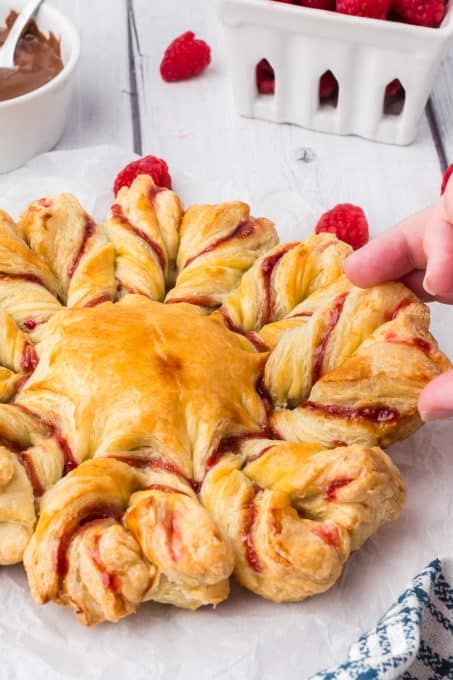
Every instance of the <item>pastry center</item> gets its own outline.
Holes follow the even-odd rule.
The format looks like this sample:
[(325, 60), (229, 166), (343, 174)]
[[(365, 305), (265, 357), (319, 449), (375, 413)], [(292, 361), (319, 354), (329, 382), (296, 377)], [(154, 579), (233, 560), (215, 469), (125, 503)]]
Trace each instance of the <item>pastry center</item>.
[(267, 426), (265, 409), (257, 389), (267, 355), (258, 353), (248, 340), (228, 330), (219, 316), (206, 316), (196, 307), (184, 304), (165, 305), (137, 295), (130, 295), (117, 304), (107, 303), (94, 308), (68, 309), (56, 315), (48, 324), (42, 341), (37, 347), (40, 361), (32, 377), (18, 397), (17, 402), (52, 422), (65, 433), (74, 458), (78, 463), (91, 456), (129, 452), (145, 449), (176, 462), (186, 475), (200, 474), (205, 461), (224, 437), (261, 430)]

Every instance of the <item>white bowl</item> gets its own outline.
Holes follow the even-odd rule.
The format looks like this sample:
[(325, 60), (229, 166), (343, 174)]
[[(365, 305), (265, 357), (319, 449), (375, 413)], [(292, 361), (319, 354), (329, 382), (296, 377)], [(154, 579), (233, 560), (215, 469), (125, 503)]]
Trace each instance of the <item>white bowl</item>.
[[(75, 71), (80, 52), (80, 40), (76, 30), (68, 19), (56, 8), (44, 3), (39, 12), (36, 19), (39, 29), (46, 35), (50, 30), (61, 39), (61, 51), (64, 68), (54, 79), (38, 89), (14, 99), (0, 102), (0, 174), (21, 166), (34, 156), (49, 150), (57, 143), (63, 133), (69, 107), (71, 103), (75, 80)], [(4, 25), (4, 21), (12, 7), (19, 12), (27, 0), (0, 0), (0, 24)]]

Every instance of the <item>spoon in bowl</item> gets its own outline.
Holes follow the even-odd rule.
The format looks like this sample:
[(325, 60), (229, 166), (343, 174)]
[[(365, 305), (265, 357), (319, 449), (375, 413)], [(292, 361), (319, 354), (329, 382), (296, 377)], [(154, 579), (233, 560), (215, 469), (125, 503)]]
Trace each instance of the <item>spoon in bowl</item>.
[(15, 65), (14, 58), (18, 42), (28, 24), (38, 10), (43, 1), (44, 0), (30, 0), (25, 6), (21, 12), (17, 17), (4, 43), (0, 49), (0, 68), (7, 69), (14, 69)]

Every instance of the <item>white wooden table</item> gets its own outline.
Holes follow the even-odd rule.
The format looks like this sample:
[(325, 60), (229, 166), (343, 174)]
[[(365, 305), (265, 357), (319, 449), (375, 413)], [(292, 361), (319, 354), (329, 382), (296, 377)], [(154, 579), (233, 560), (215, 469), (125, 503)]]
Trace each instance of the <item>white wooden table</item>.
[[(241, 119), (233, 109), (222, 30), (217, 17), (219, 0), (51, 0), (73, 19), (82, 34), (82, 53), (75, 104), (65, 135), (60, 144), (61, 148), (113, 142), (142, 154), (151, 153), (163, 156), (172, 167), (198, 173), (201, 188), (215, 177), (217, 181), (242, 186), (252, 201), (262, 202), (263, 197), (275, 192), (297, 191), (314, 204), (329, 207), (338, 202), (351, 201), (363, 206), (373, 227), (379, 230), (429, 202), (437, 195), (442, 169), (453, 160), (453, 48), (444, 64), (420, 127), (416, 142), (408, 148), (386, 146), (351, 137), (345, 138), (324, 135), (295, 127)], [(171, 39), (190, 28), (210, 43), (213, 49), (213, 66), (204, 77), (185, 83), (168, 85), (161, 81), (158, 69), (163, 51)], [(310, 162), (301, 161), (307, 148)]]

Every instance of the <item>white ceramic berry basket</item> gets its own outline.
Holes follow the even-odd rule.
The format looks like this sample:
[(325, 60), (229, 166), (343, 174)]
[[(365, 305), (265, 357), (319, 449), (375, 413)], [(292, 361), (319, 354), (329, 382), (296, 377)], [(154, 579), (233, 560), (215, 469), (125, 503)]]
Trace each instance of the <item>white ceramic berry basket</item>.
[[(427, 28), (395, 22), (361, 18), (267, 0), (225, 0), (221, 6), (221, 18), (224, 24), (232, 63), (232, 77), (236, 105), (241, 115), (278, 122), (294, 123), (314, 130), (344, 135), (353, 134), (386, 143), (405, 145), (414, 140), (419, 122), (443, 56), (453, 35), (453, 1), (440, 28)], [(384, 112), (385, 87), (395, 79), (399, 79), (405, 90), (404, 105), (398, 114)], [(275, 94), (259, 94), (256, 85), (256, 66), (265, 57), (275, 71)], [(340, 86), (336, 107), (319, 101), (319, 78), (328, 71), (334, 74)]]

